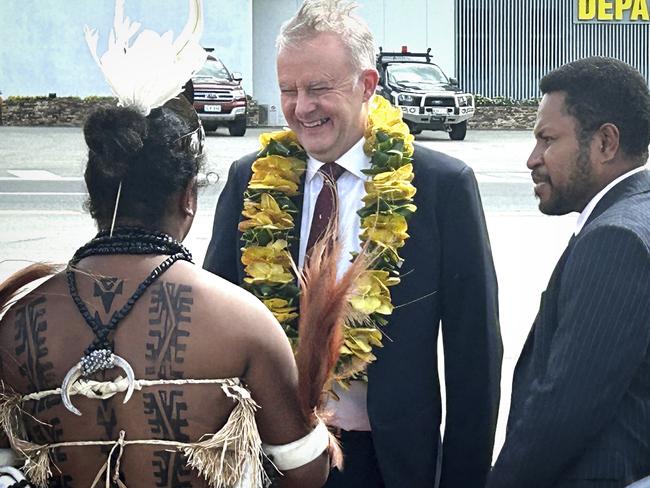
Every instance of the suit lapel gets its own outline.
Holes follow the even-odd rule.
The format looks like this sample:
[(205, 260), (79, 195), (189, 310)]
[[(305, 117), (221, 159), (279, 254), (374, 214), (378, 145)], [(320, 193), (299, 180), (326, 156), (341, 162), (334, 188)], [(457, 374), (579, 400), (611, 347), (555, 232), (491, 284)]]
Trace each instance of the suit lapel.
[[(585, 227), (614, 204), (619, 201), (639, 193), (650, 191), (650, 173), (644, 170), (629, 177), (620, 182), (604, 195), (594, 209), (585, 223)], [(566, 248), (555, 267), (547, 287), (546, 293), (553, 296), (552, 302), (556, 304), (556, 299), (560, 286), (560, 281), (564, 267), (571, 253), (573, 247), (578, 238), (573, 234)]]
[[(650, 191), (650, 172), (642, 171), (622, 180), (603, 196), (590, 215), (581, 233), (577, 236), (573, 235), (554, 269), (542, 298), (539, 311), (516, 366), (514, 382), (518, 385), (513, 391), (526, 391), (525, 384), (544, 370), (550, 353), (551, 343), (558, 325), (558, 318), (557, 309), (563, 272), (574, 246), (583, 234), (585, 228), (594, 220), (617, 202), (639, 193)], [(509, 428), (512, 428), (512, 422), (518, 418), (518, 414), (512, 414), (515, 410), (519, 411), (523, 406), (524, 396), (513, 394), (511, 413), (508, 422)]]
[(573, 247), (577, 239), (577, 235), (572, 235), (563, 253), (558, 261), (547, 286), (547, 293), (552, 292), (554, 293), (559, 287), (559, 280), (562, 274), (565, 264), (569, 257)]
[(585, 227), (614, 204), (621, 200), (632, 196), (636, 194), (650, 191), (650, 172), (644, 170), (632, 175), (615, 185), (611, 190), (606, 193), (596, 206), (585, 223)]

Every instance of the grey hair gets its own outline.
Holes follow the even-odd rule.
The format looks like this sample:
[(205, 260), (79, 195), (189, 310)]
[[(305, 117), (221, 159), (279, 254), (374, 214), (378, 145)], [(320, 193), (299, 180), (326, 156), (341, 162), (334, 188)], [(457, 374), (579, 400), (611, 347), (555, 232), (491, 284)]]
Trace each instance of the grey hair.
[(337, 35), (349, 51), (352, 66), (360, 72), (366, 69), (375, 68), (375, 48), (374, 37), (365, 21), (352, 12), (359, 6), (354, 2), (349, 0), (305, 0), (297, 13), (282, 25), (281, 29), (276, 41), (276, 47), (279, 52), (288, 47), (298, 47), (301, 42), (308, 40), (321, 33), (332, 33)]

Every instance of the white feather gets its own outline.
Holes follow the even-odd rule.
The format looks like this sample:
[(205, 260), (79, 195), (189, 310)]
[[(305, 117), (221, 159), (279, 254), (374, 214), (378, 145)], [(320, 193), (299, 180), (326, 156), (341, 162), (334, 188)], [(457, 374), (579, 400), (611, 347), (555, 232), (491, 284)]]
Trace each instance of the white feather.
[(91, 54), (102, 71), (112, 91), (119, 101), (119, 105), (133, 107), (146, 116), (154, 108), (161, 106), (182, 91), (182, 87), (205, 62), (208, 53), (199, 45), (203, 27), (202, 0), (188, 0), (189, 8), (188, 20), (182, 32), (174, 42), (171, 30), (161, 35), (151, 30), (143, 30), (131, 44), (130, 40), (138, 31), (141, 25), (124, 16), (124, 0), (116, 0), (114, 24), (109, 36), (108, 49), (100, 58), (97, 53), (98, 32), (85, 26), (85, 35)]

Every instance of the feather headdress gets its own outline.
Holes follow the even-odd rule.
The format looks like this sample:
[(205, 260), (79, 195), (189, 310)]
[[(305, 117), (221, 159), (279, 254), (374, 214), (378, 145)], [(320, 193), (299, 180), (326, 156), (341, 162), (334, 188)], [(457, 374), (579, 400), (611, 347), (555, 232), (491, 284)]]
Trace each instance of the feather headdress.
[(202, 67), (207, 57), (207, 53), (201, 46), (199, 41), (203, 30), (202, 0), (189, 0), (189, 18), (181, 34), (174, 41), (172, 32), (168, 31), (162, 35), (150, 30), (143, 30), (131, 45), (130, 41), (142, 25), (124, 16), (124, 0), (116, 0), (114, 26), (110, 33), (107, 50), (100, 58), (97, 53), (98, 31), (85, 26), (85, 37), (93, 57), (103, 73), (108, 84), (119, 101), (119, 105), (133, 107), (144, 115), (148, 115), (152, 108), (159, 107), (182, 91), (183, 85), (190, 79), (191, 75)]

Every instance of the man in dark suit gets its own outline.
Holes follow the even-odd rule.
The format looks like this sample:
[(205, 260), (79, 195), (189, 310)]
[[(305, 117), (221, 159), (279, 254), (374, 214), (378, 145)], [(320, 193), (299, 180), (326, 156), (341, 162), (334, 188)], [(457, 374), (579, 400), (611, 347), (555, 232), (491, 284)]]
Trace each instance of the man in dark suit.
[(650, 98), (646, 80), (633, 67), (614, 59), (594, 57), (572, 62), (546, 75), (540, 82), (542, 97), (534, 131), (537, 143), (528, 161), (541, 211), (552, 216), (581, 211), (575, 233), (559, 261), (542, 296), (539, 311), (515, 370), (506, 441), (488, 481), (488, 488), (579, 487), (621, 487), (650, 473), (650, 196), (650, 176), (643, 166), (647, 160), (650, 137)]
[[(374, 348), (377, 359), (367, 370), (368, 382), (353, 382), (349, 391), (337, 391), (342, 400), (334, 405), (334, 426), (339, 427), (346, 460), (344, 472), (333, 471), (326, 487), (403, 488), (434, 487), (441, 476), (440, 486), (451, 488), (482, 488), (490, 467), (498, 407), (502, 347), (498, 322), (497, 285), (483, 212), (474, 174), (463, 162), (417, 146), (413, 157), (416, 212), (408, 223), (409, 240), (399, 253), (405, 260), (400, 272), (402, 283), (392, 288), (392, 303), (396, 306), (385, 329), (384, 348)], [(361, 171), (369, 167), (370, 158), (362, 151), (369, 103), (379, 78), (374, 66), (374, 43), (370, 31), (344, 1), (307, 0), (296, 15), (284, 25), (278, 41), (278, 75), (284, 116), (308, 155), (307, 171), (301, 182), (295, 231), (300, 240), (290, 249), (296, 263), (303, 263), (316, 196), (324, 183), (318, 169), (333, 161), (345, 170), (336, 182), (340, 236), (345, 247), (343, 267), (350, 251), (359, 250), (359, 215), (366, 177)], [(241, 218), (244, 191), (251, 177), (252, 154), (233, 163), (216, 209), (213, 235), (203, 267), (239, 285), (245, 276), (241, 262), (241, 235), (237, 228)], [(437, 340), (441, 321), (445, 353), (447, 411), (444, 441), (439, 452), (442, 409), (437, 366)]]

